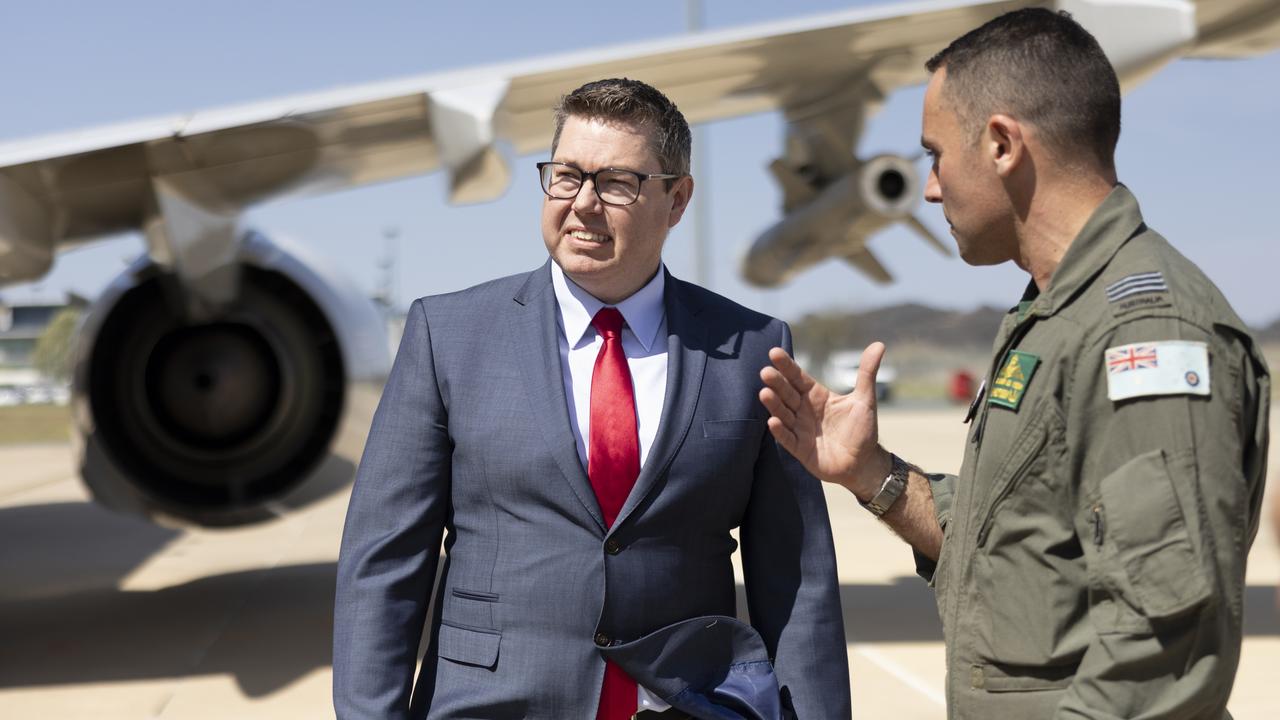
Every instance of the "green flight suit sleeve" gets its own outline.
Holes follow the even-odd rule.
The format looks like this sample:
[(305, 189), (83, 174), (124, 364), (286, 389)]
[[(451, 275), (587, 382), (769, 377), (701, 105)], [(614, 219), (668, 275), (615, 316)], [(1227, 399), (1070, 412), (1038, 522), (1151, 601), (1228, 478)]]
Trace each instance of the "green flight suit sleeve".
[[(1223, 718), (1240, 654), (1245, 559), (1258, 525), (1265, 462), (1269, 392), (1267, 370), (1244, 331), (1220, 325), (1202, 327), (1170, 315), (1139, 317), (1100, 329), (1080, 350), (1069, 391), (1068, 436), (1070, 471), (1078, 481), (1075, 525), (1088, 569), (1090, 642), (1073, 681), (1057, 709), (1056, 718)], [(1108, 399), (1107, 347), (1172, 340), (1204, 342), (1209, 354), (1210, 395), (1150, 395), (1114, 401)]]
[[(936, 518), (940, 527), (945, 534), (950, 519), (957, 476), (948, 474), (935, 474), (931, 473), (926, 475), (932, 495)], [(917, 574), (933, 586), (937, 562), (912, 548)]]

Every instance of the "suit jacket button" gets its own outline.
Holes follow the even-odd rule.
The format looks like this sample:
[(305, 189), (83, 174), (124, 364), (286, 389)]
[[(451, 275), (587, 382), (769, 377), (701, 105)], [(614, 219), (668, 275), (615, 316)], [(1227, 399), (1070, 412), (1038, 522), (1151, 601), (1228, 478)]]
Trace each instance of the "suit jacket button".
[(621, 552), (622, 546), (616, 539), (610, 538), (605, 542), (605, 551), (610, 555), (616, 555)]
[(595, 644), (600, 647), (608, 647), (611, 643), (610, 638), (602, 632), (600, 632), (595, 635), (594, 640)]

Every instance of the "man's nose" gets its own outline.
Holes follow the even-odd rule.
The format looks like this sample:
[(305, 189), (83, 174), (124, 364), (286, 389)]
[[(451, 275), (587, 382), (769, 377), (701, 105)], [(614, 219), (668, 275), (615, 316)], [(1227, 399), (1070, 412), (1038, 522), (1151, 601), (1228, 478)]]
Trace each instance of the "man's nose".
[(575, 212), (582, 213), (595, 214), (601, 212), (603, 205), (595, 190), (595, 178), (584, 178), (577, 195), (574, 199), (572, 207)]
[(927, 202), (934, 203), (942, 203), (942, 193), (936, 171), (931, 169), (927, 178), (924, 190), (924, 198)]

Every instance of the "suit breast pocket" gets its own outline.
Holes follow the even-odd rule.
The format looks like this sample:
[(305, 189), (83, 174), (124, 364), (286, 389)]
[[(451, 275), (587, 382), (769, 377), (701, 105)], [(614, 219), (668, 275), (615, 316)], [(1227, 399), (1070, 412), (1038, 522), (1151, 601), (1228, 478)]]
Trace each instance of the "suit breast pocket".
[(720, 440), (750, 440), (757, 441), (765, 427), (765, 421), (757, 419), (743, 419), (739, 420), (703, 420), (703, 437), (707, 439)]

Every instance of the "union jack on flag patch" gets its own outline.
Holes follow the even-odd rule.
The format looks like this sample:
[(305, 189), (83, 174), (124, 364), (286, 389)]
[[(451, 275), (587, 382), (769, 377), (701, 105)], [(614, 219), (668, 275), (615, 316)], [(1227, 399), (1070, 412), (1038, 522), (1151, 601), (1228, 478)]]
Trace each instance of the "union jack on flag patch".
[(1130, 345), (1117, 348), (1107, 349), (1105, 359), (1107, 364), (1108, 372), (1113, 374), (1132, 370), (1158, 368), (1157, 350), (1155, 346), (1149, 345)]

